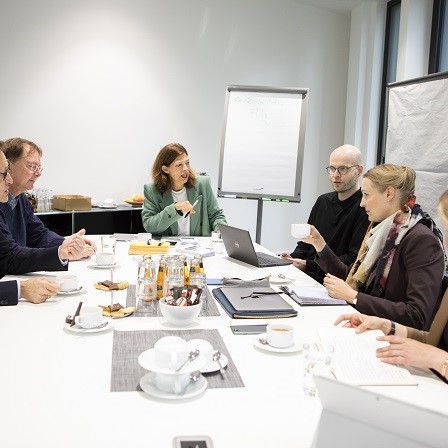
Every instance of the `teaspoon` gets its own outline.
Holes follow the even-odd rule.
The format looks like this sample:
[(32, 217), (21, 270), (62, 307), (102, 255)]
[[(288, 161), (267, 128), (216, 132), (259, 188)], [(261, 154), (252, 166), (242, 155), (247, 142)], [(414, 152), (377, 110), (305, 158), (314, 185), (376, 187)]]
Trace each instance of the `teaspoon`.
[(295, 279), (291, 278), (285, 276), (285, 275), (281, 273), (279, 274), (278, 275), (279, 278), (284, 280), (295, 281)]
[(221, 356), (221, 352), (219, 350), (215, 350), (213, 353), (213, 358), (212, 358), (214, 362), (217, 362), (220, 368), (219, 371), (222, 377), (224, 377), (226, 372), (225, 371), (220, 361)]
[(194, 351), (190, 351), (188, 357), (184, 363), (179, 367), (176, 370), (175, 368), (175, 372), (177, 372), (181, 370), (188, 362), (192, 361), (198, 357), (200, 352), (199, 349), (195, 349)]

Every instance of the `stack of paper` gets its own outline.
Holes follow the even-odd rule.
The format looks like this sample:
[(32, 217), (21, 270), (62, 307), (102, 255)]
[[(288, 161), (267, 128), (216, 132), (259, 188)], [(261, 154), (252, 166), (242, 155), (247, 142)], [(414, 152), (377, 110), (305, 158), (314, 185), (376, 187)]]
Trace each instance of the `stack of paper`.
[(417, 381), (406, 368), (400, 367), (385, 363), (376, 357), (376, 349), (389, 344), (376, 340), (377, 336), (384, 334), (378, 330), (367, 331), (363, 333), (357, 334), (353, 328), (333, 327), (318, 328), (319, 335), (321, 343), (331, 344), (334, 348), (333, 373), (338, 380), (355, 385), (417, 385)]

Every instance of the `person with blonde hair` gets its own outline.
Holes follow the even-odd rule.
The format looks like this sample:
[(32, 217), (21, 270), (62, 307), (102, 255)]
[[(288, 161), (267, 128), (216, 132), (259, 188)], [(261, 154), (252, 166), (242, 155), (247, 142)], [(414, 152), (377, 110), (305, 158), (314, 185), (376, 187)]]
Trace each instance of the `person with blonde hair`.
[(142, 213), (142, 223), (147, 232), (159, 235), (179, 235), (210, 236), (212, 231), (219, 230), (218, 224), (227, 224), (223, 211), (219, 206), (211, 188), (208, 176), (197, 176), (191, 168), (187, 150), (178, 143), (171, 143), (162, 148), (156, 158), (152, 168), (153, 183), (149, 183), (144, 186), (144, 201)]
[(365, 210), (371, 223), (358, 253), (356, 261), (349, 267), (342, 263), (329, 248), (317, 229), (312, 226), (310, 237), (303, 239), (315, 247), (319, 257), (317, 261), (326, 273), (324, 284), (330, 296), (345, 300), (360, 312), (386, 318), (422, 330), (428, 330), (440, 302), (442, 287), (442, 280), (445, 270), (445, 260), (441, 233), (432, 219), (415, 201), (415, 171), (409, 167), (383, 163), (367, 171), (361, 185), (362, 198), (361, 205)]
[[(440, 306), (428, 332), (419, 330), (396, 323), (392, 320), (361, 314), (343, 314), (336, 320), (335, 325), (345, 322), (343, 326), (352, 328), (356, 328), (356, 333), (361, 333), (369, 329), (381, 329), (385, 336), (379, 337), (379, 340), (388, 342), (389, 345), (377, 350), (377, 357), (384, 362), (392, 364), (401, 364), (433, 369), (441, 375), (444, 379), (448, 381), (448, 289), (444, 295)], [(444, 245), (448, 248), (448, 189), (439, 198), (438, 210), (445, 232)]]

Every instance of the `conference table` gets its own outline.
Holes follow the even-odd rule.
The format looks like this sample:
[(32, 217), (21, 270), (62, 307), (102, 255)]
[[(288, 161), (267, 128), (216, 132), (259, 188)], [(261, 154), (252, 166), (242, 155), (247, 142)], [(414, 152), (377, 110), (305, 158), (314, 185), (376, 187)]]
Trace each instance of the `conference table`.
[[(65, 316), (74, 313), (80, 301), (87, 305), (109, 305), (111, 294), (94, 288), (95, 283), (109, 279), (109, 270), (95, 268), (92, 260), (83, 260), (70, 263), (68, 272), (78, 276), (83, 289), (80, 294), (58, 295), (38, 306), (21, 300), (17, 306), (0, 308), (0, 448), (59, 447), (93, 447), (122, 448), (173, 447), (173, 437), (184, 435), (209, 435), (215, 448), (312, 447), (322, 410), (320, 398), (306, 396), (302, 389), (302, 352), (288, 353), (269, 352), (255, 347), (253, 335), (233, 335), (229, 325), (248, 323), (270, 323), (273, 319), (231, 319), (218, 303), (219, 315), (199, 317), (188, 330), (202, 331), (217, 330), (230, 360), (242, 383), (237, 387), (219, 387), (219, 373), (210, 378), (218, 387), (209, 387), (199, 395), (184, 399), (168, 400), (151, 396), (140, 390), (116, 391), (111, 380), (114, 340), (131, 332), (175, 332), (180, 329), (169, 325), (163, 317), (130, 317), (112, 320), (113, 327), (106, 331), (88, 334), (66, 331)], [(279, 273), (295, 279), (295, 285), (313, 285), (315, 281), (291, 265), (271, 268), (256, 268), (229, 258), (225, 254), (204, 258), (204, 267), (208, 278), (232, 277), (254, 279), (269, 275), (277, 279)], [(418, 386), (399, 386), (377, 387), (384, 394), (446, 413), (448, 387), (428, 370), (416, 369), (413, 373), (418, 376)], [(286, 301), (298, 311), (297, 317), (278, 320), (294, 326), (300, 339), (310, 342), (317, 341), (317, 328), (331, 325), (341, 313), (353, 311), (350, 306), (317, 306), (301, 307), (284, 295)], [(132, 285), (136, 283), (138, 258), (128, 255), (129, 242), (118, 240), (116, 251), (117, 266), (114, 270), (114, 282), (127, 281)], [(114, 293), (114, 302), (126, 304), (128, 289)], [(199, 243), (206, 246), (211, 244), (210, 239), (202, 238)], [(43, 272), (50, 277), (60, 275), (55, 272)], [(92, 236), (94, 240), (99, 244), (99, 236)], [(269, 251), (257, 245), (257, 250)]]

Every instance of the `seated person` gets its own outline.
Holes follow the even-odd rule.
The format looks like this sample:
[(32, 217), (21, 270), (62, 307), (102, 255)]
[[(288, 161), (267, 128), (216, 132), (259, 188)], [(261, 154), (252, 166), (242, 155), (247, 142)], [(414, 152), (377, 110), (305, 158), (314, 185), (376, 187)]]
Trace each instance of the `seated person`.
[(13, 280), (0, 282), (0, 306), (17, 305), (20, 298), (24, 298), (27, 301), (33, 303), (42, 303), (57, 293), (60, 289), (59, 284), (47, 278), (34, 278), (23, 281)]
[[(80, 254), (84, 252), (85, 242), (82, 237), (85, 232), (83, 228), (81, 231), (63, 240), (61, 245), (48, 248), (32, 248), (22, 247), (15, 244), (0, 231), (0, 278), (8, 274), (22, 274), (33, 271), (48, 270), (67, 270), (68, 264), (68, 260), (79, 258)], [(8, 189), (12, 183), (12, 179), (8, 167), (8, 163), (3, 152), (0, 151), (0, 202), (5, 203), (8, 199)]]
[[(44, 248), (60, 246), (65, 238), (46, 228), (42, 222), (34, 213), (33, 208), (24, 192), (33, 189), (36, 180), (40, 177), (42, 170), (41, 159), (42, 151), (35, 143), (19, 138), (13, 138), (0, 142), (0, 147), (9, 162), (9, 167), (13, 182), (10, 186), (10, 191), (7, 203), (0, 204), (0, 231), (16, 245), (34, 248)], [(79, 254), (79, 258), (87, 257), (93, 254), (96, 249), (95, 243), (85, 238), (86, 244), (83, 252)]]
[(177, 143), (171, 143), (162, 148), (158, 154), (152, 168), (153, 183), (149, 183), (144, 186), (144, 194), (145, 198), (142, 213), (142, 222), (146, 231), (158, 235), (177, 235), (210, 236), (212, 231), (219, 230), (218, 224), (227, 224), (223, 211), (220, 207), (212, 191), (208, 177), (197, 177), (191, 168), (187, 150), (181, 145)]
[(311, 235), (303, 240), (314, 246), (319, 256), (318, 263), (327, 273), (323, 283), (331, 297), (343, 299), (354, 306), (359, 312), (386, 318), (420, 330), (428, 330), (440, 301), (445, 264), (441, 233), (431, 218), (415, 202), (415, 171), (408, 167), (389, 164), (383, 164), (370, 169), (364, 176), (361, 188), (363, 198), (360, 205), (365, 208), (371, 224), (359, 251), (357, 261), (350, 267), (346, 266), (333, 252), (315, 227), (311, 226)]
[[(444, 295), (442, 302), (428, 332), (397, 324), (391, 320), (362, 314), (343, 314), (336, 320), (335, 325), (345, 321), (344, 327), (356, 328), (357, 334), (369, 329), (380, 329), (386, 335), (379, 339), (391, 344), (377, 350), (377, 357), (384, 362), (392, 364), (401, 364), (433, 369), (441, 375), (444, 379), (448, 381), (448, 289)], [(439, 197), (438, 210), (445, 232), (444, 245), (448, 248), (448, 189)]]
[[(337, 148), (331, 153), (327, 169), (334, 191), (319, 196), (309, 215), (308, 223), (317, 227), (328, 245), (344, 264), (351, 265), (355, 260), (369, 223), (365, 210), (360, 207), (361, 193), (359, 186), (359, 179), (363, 171), (362, 156), (359, 149), (351, 145), (344, 145)], [(325, 273), (316, 261), (318, 257), (313, 246), (300, 240), (291, 255), (283, 251), (280, 256), (291, 261), (297, 267), (319, 282), (323, 282)]]

